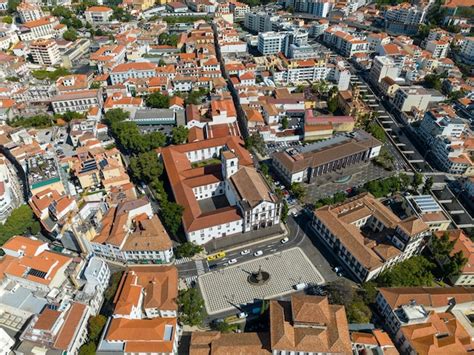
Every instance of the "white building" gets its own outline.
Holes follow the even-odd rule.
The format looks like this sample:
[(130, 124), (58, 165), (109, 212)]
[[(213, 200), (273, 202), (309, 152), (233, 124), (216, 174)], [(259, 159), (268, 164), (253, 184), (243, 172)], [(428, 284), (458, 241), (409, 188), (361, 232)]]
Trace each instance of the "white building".
[[(184, 231), (188, 240), (197, 244), (204, 244), (216, 238), (220, 238), (232, 235), (237, 239), (239, 234), (280, 224), (281, 204), (263, 178), (255, 169), (248, 152), (242, 147), (240, 137), (230, 136), (176, 146), (170, 146), (163, 149), (161, 154), (176, 201), (184, 207), (183, 220)], [(217, 197), (226, 202), (224, 207), (208, 210), (198, 202)], [(196, 167), (192, 175), (187, 174), (193, 163), (204, 163), (208, 160), (220, 158), (220, 163), (214, 162), (208, 171)]]
[(336, 49), (340, 53), (346, 57), (350, 58), (357, 53), (367, 53), (369, 50), (369, 44), (365, 38), (359, 37), (355, 37), (355, 35), (348, 33), (343, 31), (341, 27), (337, 26), (332, 26), (325, 30), (323, 36), (323, 41), (327, 44)]
[(430, 149), (427, 153), (431, 153), (431, 157), (435, 159), (441, 169), (446, 172), (454, 174), (472, 175), (472, 162), (470, 158), (469, 149), (465, 145), (469, 138), (465, 136), (465, 132), (467, 132), (468, 126), (466, 122), (457, 116), (449, 113), (442, 106), (426, 112), (418, 130), (418, 133), (420, 137)]
[(388, 8), (385, 12), (385, 26), (387, 30), (391, 32), (409, 35), (414, 34), (417, 32), (419, 24), (423, 23), (428, 12), (429, 7), (431, 4), (432, 0), (426, 4), (427, 3), (422, 3), (419, 5), (413, 5), (407, 2), (402, 3)]
[(16, 10), (19, 16), (22, 23), (25, 23), (30, 21), (34, 21), (44, 17), (44, 13), (39, 5), (24, 1), (17, 6)]
[[(318, 237), (332, 249), (346, 269), (350, 270), (353, 275), (361, 282), (367, 281), (377, 277), (380, 273), (398, 263), (420, 253), (423, 246), (424, 238), (430, 233), (428, 227), (422, 220), (415, 217), (410, 217), (401, 221), (393, 212), (370, 194), (365, 193), (349, 199), (341, 203), (322, 207), (315, 211), (311, 225)], [(384, 242), (380, 243), (382, 232), (385, 237)]]
[(383, 56), (376, 56), (374, 59), (373, 64), (370, 71), (369, 78), (370, 81), (375, 84), (379, 84), (383, 78), (388, 77), (394, 80), (398, 77), (400, 72), (400, 68), (396, 65), (394, 61), (391, 57)]
[(327, 0), (294, 0), (294, 8), (295, 12), (299, 12), (308, 13), (320, 17), (324, 18), (328, 16), (329, 12), (331, 11), (335, 4), (333, 1)]
[[(415, 324), (422, 330), (421, 324), (426, 322), (430, 314), (435, 313), (440, 313), (451, 314), (463, 324), (471, 324), (467, 316), (474, 305), (474, 289), (459, 286), (455, 287), (404, 287), (380, 288), (375, 303), (377, 308), (384, 320), (384, 324), (392, 335), (396, 340), (395, 344), (401, 346), (406, 342), (401, 336), (400, 331), (403, 327)], [(407, 354), (413, 354), (413, 352), (408, 351)], [(445, 344), (453, 344), (453, 342), (449, 342)], [(426, 334), (424, 331), (419, 334)], [(464, 348), (460, 353), (465, 352)]]
[(19, 179), (14, 167), (4, 156), (0, 156), (0, 223), (4, 223), (10, 214), (11, 214), (12, 210), (19, 206), (23, 199), (23, 193), (19, 181)]
[(244, 25), (246, 28), (256, 33), (259, 33), (272, 31), (276, 31), (279, 29), (280, 21), (280, 17), (278, 16), (263, 12), (251, 13), (249, 12), (245, 14)]
[(464, 39), (460, 52), (461, 56), (465, 62), (470, 64), (474, 64), (474, 37), (468, 37)]
[(112, 86), (118, 83), (122, 83), (131, 78), (138, 78), (136, 79), (145, 78), (150, 78), (156, 76), (156, 71), (157, 65), (149, 62), (132, 62), (126, 63), (119, 64), (113, 68), (110, 74), (110, 79)]
[(161, 264), (171, 262), (174, 256), (172, 243), (160, 220), (154, 213), (150, 204), (147, 199), (138, 199), (124, 202), (108, 210), (101, 222), (103, 226), (101, 231), (90, 243), (91, 249), (95, 255), (111, 260), (117, 261), (128, 264), (151, 263)]
[(46, 16), (36, 20), (30, 21), (20, 25), (20, 32), (19, 36), (21, 41), (32, 41), (38, 39), (47, 39), (52, 38), (56, 35), (55, 28), (60, 22), (55, 18), (50, 16)]
[(98, 257), (92, 256), (85, 261), (84, 267), (79, 274), (80, 278), (77, 282), (81, 283), (85, 283), (82, 291), (83, 297), (89, 301), (89, 305), (91, 309), (91, 314), (95, 315), (99, 313), (101, 307), (104, 299), (104, 292), (108, 286), (111, 274), (110, 268), (106, 262)]
[(113, 10), (111, 8), (104, 6), (92, 6), (87, 9), (84, 13), (85, 15), (86, 21), (92, 24), (100, 24), (109, 23), (110, 19), (113, 14)]
[(431, 93), (422, 87), (420, 86), (411, 86), (409, 87), (402, 87), (396, 91), (393, 101), (394, 106), (398, 108), (399, 111), (404, 112), (409, 112), (414, 108), (420, 111), (426, 111), (428, 105), (433, 99)]
[(446, 58), (448, 54), (450, 43), (446, 41), (436, 40), (432, 40), (427, 42), (426, 46), (426, 50), (432, 53), (434, 59), (435, 58)]
[(67, 92), (59, 94), (51, 98), (51, 102), (53, 109), (54, 113), (64, 113), (70, 111), (82, 112), (86, 112), (92, 107), (102, 107), (102, 99), (101, 90), (97, 89), (92, 89), (88, 90), (84, 90), (71, 92)]
[(49, 66), (53, 66), (58, 63), (61, 59), (58, 46), (55, 40), (47, 39), (39, 39), (41, 40), (36, 40), (30, 43), (30, 50), (32, 57), (33, 62), (42, 65)]

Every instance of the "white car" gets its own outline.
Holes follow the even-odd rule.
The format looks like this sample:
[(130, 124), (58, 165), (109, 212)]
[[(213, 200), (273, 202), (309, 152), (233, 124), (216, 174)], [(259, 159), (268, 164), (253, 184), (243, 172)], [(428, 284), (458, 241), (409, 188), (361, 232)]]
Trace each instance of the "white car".
[(251, 253), (251, 250), (249, 249), (245, 249), (247, 250), (243, 250), (239, 253), (242, 255), (247, 255)]
[(241, 319), (247, 318), (248, 316), (248, 314), (246, 312), (242, 312), (238, 314), (237, 317)]
[(286, 237), (280, 240), (281, 244), (285, 244), (290, 240), (288, 239), (290, 238)]
[(237, 263), (237, 258), (236, 260), (235, 258), (230, 260), (226, 263), (229, 265), (231, 265)]
[(263, 255), (263, 251), (261, 250), (259, 250), (255, 252), (254, 255), (256, 257)]

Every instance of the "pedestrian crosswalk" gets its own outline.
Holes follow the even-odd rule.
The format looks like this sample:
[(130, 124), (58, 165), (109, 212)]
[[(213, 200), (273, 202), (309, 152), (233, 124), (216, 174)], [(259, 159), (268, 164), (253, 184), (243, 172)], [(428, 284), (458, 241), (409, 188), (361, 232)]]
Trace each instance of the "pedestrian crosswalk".
[(205, 274), (205, 270), (204, 265), (202, 260), (196, 260), (195, 263), (197, 272), (199, 276), (203, 274)]
[(175, 265), (177, 265), (181, 264), (186, 263), (192, 260), (190, 257), (182, 257), (184, 258), (176, 259), (175, 261)]
[(190, 286), (192, 282), (196, 280), (199, 277), (196, 275), (192, 276), (190, 276), (185, 278), (185, 283), (189, 286)]

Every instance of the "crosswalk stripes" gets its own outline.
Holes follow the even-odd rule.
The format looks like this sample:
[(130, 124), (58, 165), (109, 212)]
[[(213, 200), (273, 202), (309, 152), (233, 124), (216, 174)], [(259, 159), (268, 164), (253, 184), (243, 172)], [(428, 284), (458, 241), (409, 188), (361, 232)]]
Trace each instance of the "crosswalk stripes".
[(192, 276), (190, 276), (185, 278), (185, 283), (189, 285), (199, 277), (196, 275)]
[(205, 270), (204, 265), (202, 260), (196, 260), (195, 262), (196, 268), (198, 275), (201, 275), (205, 273)]
[(175, 260), (175, 264), (177, 265), (189, 262), (190, 260), (191, 262), (191, 258), (187, 257), (182, 257), (184, 258), (177, 259)]

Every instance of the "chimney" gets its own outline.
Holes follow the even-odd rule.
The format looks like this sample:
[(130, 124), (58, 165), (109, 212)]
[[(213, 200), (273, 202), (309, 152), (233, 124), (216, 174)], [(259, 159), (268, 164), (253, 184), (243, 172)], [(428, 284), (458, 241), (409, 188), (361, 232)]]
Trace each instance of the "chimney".
[(449, 299), (448, 303), (448, 307), (446, 311), (448, 313), (452, 311), (452, 310), (456, 305), (456, 301), (454, 297), (453, 297)]

